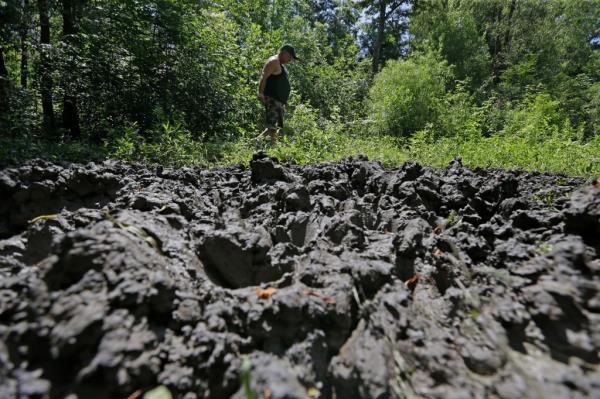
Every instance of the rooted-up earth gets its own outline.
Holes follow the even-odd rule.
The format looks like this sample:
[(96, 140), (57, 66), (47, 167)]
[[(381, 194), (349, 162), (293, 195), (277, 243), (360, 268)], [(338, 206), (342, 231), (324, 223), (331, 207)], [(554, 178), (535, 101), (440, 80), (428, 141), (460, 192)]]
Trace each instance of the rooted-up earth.
[(0, 173), (0, 398), (137, 398), (147, 390), (164, 384), (176, 398), (208, 398), (259, 398), (600, 398), (600, 184), (581, 179), (519, 171), (467, 169), (457, 159), (443, 170), (407, 163), (393, 170), (361, 157), (317, 165), (285, 165), (258, 152), (247, 169), (241, 165), (210, 170), (199, 168), (151, 169), (114, 162), (83, 165), (58, 164), (36, 161)]

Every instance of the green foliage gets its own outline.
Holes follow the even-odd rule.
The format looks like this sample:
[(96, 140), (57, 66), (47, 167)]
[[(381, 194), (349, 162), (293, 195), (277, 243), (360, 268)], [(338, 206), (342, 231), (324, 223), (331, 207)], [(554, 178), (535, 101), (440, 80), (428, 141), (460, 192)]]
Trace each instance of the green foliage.
[(583, 136), (583, 127), (573, 127), (569, 119), (564, 113), (560, 107), (560, 103), (554, 99), (547, 93), (542, 92), (529, 95), (512, 110), (508, 114), (507, 120), (503, 130), (503, 134), (507, 135), (511, 138), (518, 137), (533, 143), (542, 143), (553, 137), (566, 140), (582, 140)]
[[(266, 147), (268, 153), (282, 160), (300, 164), (322, 162), (332, 160), (339, 160), (350, 156), (365, 155), (372, 160), (376, 160), (386, 165), (397, 165), (407, 160), (406, 153), (400, 148), (400, 144), (395, 137), (368, 134), (360, 121), (346, 123), (338, 116), (328, 119), (319, 116), (319, 112), (308, 104), (300, 103), (295, 108), (282, 135), (275, 145)], [(208, 153), (214, 155), (217, 163), (247, 163), (256, 149), (256, 142), (250, 138), (244, 138), (240, 140), (212, 145)]]
[(417, 131), (424, 128), (428, 123), (435, 121), (438, 116), (439, 104), (452, 77), (452, 70), (445, 61), (433, 52), (415, 54), (407, 60), (401, 61), (391, 61), (386, 66), (376, 77), (370, 92), (370, 107), (377, 131), (384, 134), (399, 136), (408, 136)]
[(576, 176), (592, 176), (600, 174), (600, 138), (596, 137), (592, 140), (585, 143), (574, 141), (557, 135), (549, 136), (546, 140), (539, 142), (533, 142), (529, 137), (496, 135), (489, 137), (482, 137), (460, 142), (451, 138), (445, 138), (431, 142), (419, 132), (411, 141), (409, 152), (410, 158), (422, 163), (440, 167), (446, 165), (457, 156), (461, 157), (465, 165), (470, 167), (519, 168), (526, 170), (534, 170), (546, 172), (565, 173)]
[(312, 163), (326, 160), (332, 158), (334, 154), (338, 153), (343, 145), (344, 136), (341, 133), (342, 126), (335, 120), (326, 122), (321, 130), (318, 124), (318, 111), (304, 104), (299, 104), (296, 108), (292, 116), (289, 121), (289, 128), (291, 134), (283, 136), (279, 143), (272, 149), (272, 153), (280, 158), (289, 159), (299, 163)]
[(434, 0), (419, 5), (420, 11), (413, 18), (411, 22), (411, 31), (415, 36), (415, 46), (422, 50), (432, 49), (439, 51), (449, 64), (454, 66), (457, 79), (461, 80), (468, 79), (472, 89), (476, 89), (488, 79), (491, 69), (491, 59), (483, 36), (479, 30), (473, 8), (473, 2), (465, 2), (455, 1), (445, 2)]
[(166, 386), (161, 385), (161, 386), (155, 388), (147, 392), (143, 395), (143, 399), (172, 399), (172, 395), (169, 390)]
[[(258, 79), (265, 60), (287, 41), (295, 45), (303, 61), (290, 66), (293, 89), (306, 102), (310, 103), (326, 116), (336, 112), (349, 116), (361, 111), (360, 104), (366, 90), (364, 68), (359, 67), (359, 49), (353, 42), (351, 25), (356, 18), (354, 9), (332, 2), (314, 22), (312, 13), (317, 5), (310, 0), (268, 2), (260, 0), (221, 0), (211, 3), (183, 0), (132, 2), (110, 0), (101, 2), (81, 2), (75, 17), (76, 33), (62, 36), (62, 8), (50, 8), (51, 42), (49, 46), (32, 47), (30, 65), (34, 65), (35, 89), (39, 91), (39, 79), (43, 70), (40, 61), (42, 51), (48, 58), (54, 82), (52, 97), (57, 122), (63, 110), (63, 97), (71, 95), (75, 100), (84, 141), (104, 142), (112, 132), (136, 125), (142, 133), (154, 129), (156, 108), (162, 109), (166, 120), (173, 122), (174, 115), (193, 138), (215, 141), (230, 140), (261, 128), (262, 107), (256, 98)], [(36, 12), (25, 13), (18, 4), (12, 4), (2, 16), (11, 22), (1, 26), (0, 33), (11, 45), (3, 46), (8, 64), (8, 74), (15, 87), (20, 75), (20, 17), (34, 28)], [(7, 125), (20, 134), (31, 134), (25, 123), (11, 123), (19, 118), (19, 107), (10, 107), (7, 111), (2, 108), (2, 119), (8, 112)], [(42, 120), (38, 93), (34, 92), (28, 99), (34, 100), (33, 114), (26, 118), (39, 132)], [(18, 103), (17, 91), (11, 91), (8, 98), (11, 103)], [(26, 31), (29, 39), (34, 41), (33, 31)], [(67, 138), (66, 134), (53, 139)]]
[[(351, 2), (332, 0), (217, 0), (209, 3), (190, 0), (127, 1), (110, 0), (99, 2), (78, 2), (72, 33), (63, 33), (64, 7), (49, 7), (50, 44), (40, 45), (40, 11), (36, 2), (0, 2), (0, 125), (0, 165), (15, 164), (34, 157), (83, 162), (111, 157), (129, 161), (172, 166), (248, 162), (253, 151), (266, 145), (254, 139), (263, 128), (264, 108), (255, 96), (263, 62), (285, 42), (294, 44), (302, 61), (288, 64), (293, 91), (282, 138), (267, 150), (278, 158), (300, 163), (334, 160), (361, 153), (389, 165), (396, 165), (411, 157), (428, 164), (444, 165), (458, 154), (470, 166), (518, 167), (583, 175), (599, 173), (600, 102), (600, 0), (469, 0), (404, 1), (387, 16), (380, 55), (386, 65), (376, 77), (371, 76), (371, 59), (377, 31), (378, 2)], [(70, 104), (75, 105), (81, 138), (65, 123), (52, 131), (43, 130), (42, 83), (51, 76), (54, 118), (59, 126)]]
[(206, 148), (200, 141), (194, 140), (190, 132), (183, 128), (180, 123), (172, 124), (165, 122), (159, 131), (153, 133), (153, 137), (146, 139), (140, 132), (135, 124), (126, 128), (121, 136), (115, 136), (113, 143), (107, 142), (106, 146), (110, 148), (113, 156), (124, 161), (166, 165), (174, 167), (193, 164), (206, 164)]
[(109, 153), (103, 149), (85, 142), (74, 141), (62, 143), (57, 143), (33, 136), (29, 137), (0, 137), (0, 167), (12, 166), (17, 165), (27, 160), (37, 158), (56, 162), (65, 161), (84, 163), (102, 160), (109, 156)]
[(589, 87), (586, 93), (589, 99), (588, 103), (584, 105), (584, 108), (589, 117), (590, 121), (590, 128), (591, 134), (595, 137), (600, 136), (600, 82), (596, 82)]
[(252, 366), (251, 362), (248, 358), (244, 358), (242, 362), (240, 377), (241, 383), (246, 399), (256, 399), (257, 396), (250, 386)]
[(370, 159), (377, 160), (387, 165), (396, 164), (405, 160), (404, 154), (398, 151), (398, 143), (393, 137), (377, 136), (372, 136), (362, 132), (353, 134), (352, 130), (356, 128), (342, 122), (340, 118), (335, 116), (331, 119), (318, 119), (318, 111), (304, 104), (300, 104), (296, 108), (289, 122), (289, 134), (284, 136), (274, 147), (270, 149), (269, 153), (279, 158), (299, 163), (313, 163), (331, 160), (339, 160), (351, 156), (362, 154), (367, 155)]
[(424, 129), (424, 133), (429, 137), (429, 140), (436, 140), (440, 138), (452, 138), (459, 141), (463, 141), (479, 137), (480, 136), (485, 115), (485, 108), (477, 106), (472, 96), (466, 91), (462, 85), (458, 85), (455, 90), (447, 92), (436, 104), (435, 120), (427, 124)]

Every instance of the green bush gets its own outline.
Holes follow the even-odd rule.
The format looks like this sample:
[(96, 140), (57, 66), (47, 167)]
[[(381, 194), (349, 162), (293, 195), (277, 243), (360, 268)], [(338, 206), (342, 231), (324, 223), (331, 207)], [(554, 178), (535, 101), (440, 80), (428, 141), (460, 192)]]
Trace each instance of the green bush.
[(292, 160), (298, 163), (312, 163), (334, 158), (339, 152), (345, 138), (342, 133), (343, 127), (341, 123), (335, 117), (331, 120), (319, 120), (319, 111), (306, 104), (299, 104), (295, 108), (293, 113), (289, 119), (287, 130), (289, 133), (284, 135), (272, 150), (272, 153), (280, 158)]
[(526, 140), (531, 143), (543, 143), (552, 137), (568, 140), (583, 140), (583, 126), (576, 127), (572, 126), (571, 121), (560, 107), (560, 103), (545, 92), (529, 94), (519, 103), (513, 109), (508, 111), (506, 123), (503, 129), (502, 134), (511, 138), (518, 137)]
[(480, 137), (485, 116), (486, 111), (486, 107), (478, 107), (475, 102), (472, 96), (466, 91), (462, 85), (458, 85), (454, 91), (448, 92), (436, 102), (435, 119), (431, 122), (427, 123), (422, 133), (422, 137), (427, 137), (430, 141), (446, 137), (454, 140), (463, 141)]
[(591, 128), (592, 135), (596, 136), (596, 137), (600, 136), (600, 82), (597, 82), (589, 87), (588, 92), (589, 101), (584, 107), (589, 117)]
[(410, 158), (425, 164), (441, 167), (447, 165), (455, 156), (460, 156), (466, 166), (472, 167), (517, 168), (546, 172), (563, 173), (578, 176), (592, 176), (600, 174), (600, 135), (589, 141), (584, 143), (555, 135), (547, 137), (544, 141), (534, 142), (528, 137), (515, 135), (509, 137), (499, 134), (488, 137), (474, 137), (464, 141), (456, 140), (452, 138), (444, 138), (434, 141), (430, 140), (423, 131), (415, 135), (411, 140), (409, 151)]
[(37, 158), (55, 162), (72, 162), (85, 163), (93, 161), (100, 161), (107, 158), (108, 154), (105, 149), (97, 147), (90, 143), (77, 141), (73, 141), (62, 143), (57, 143), (33, 136), (26, 137), (0, 137), (0, 167), (19, 165), (25, 161)]
[(152, 136), (148, 139), (141, 135), (137, 125), (133, 124), (125, 128), (123, 134), (118, 136), (112, 131), (112, 141), (107, 142), (106, 146), (115, 158), (131, 162), (140, 162), (150, 164), (159, 164), (174, 167), (193, 164), (207, 164), (206, 149), (203, 143), (193, 138), (190, 132), (182, 127), (181, 123), (164, 122), (159, 131), (152, 132)]
[(420, 6), (424, 9), (429, 8), (427, 12), (422, 11), (411, 17), (410, 30), (415, 37), (411, 45), (423, 49), (432, 48), (438, 50), (449, 63), (455, 67), (455, 76), (460, 80), (469, 78), (469, 87), (473, 90), (478, 90), (488, 77), (491, 71), (491, 58), (483, 35), (479, 32), (475, 16), (476, 10), (482, 8), (473, 1), (464, 2), (456, 1), (430, 1)]
[(416, 54), (406, 60), (396, 61), (390, 61), (375, 78), (374, 83), (370, 91), (370, 109), (377, 132), (397, 136), (409, 136), (415, 132), (422, 129), (428, 124), (437, 120), (439, 109), (439, 103), (443, 98), (446, 91), (446, 86), (452, 78), (452, 71), (447, 62), (442, 60), (433, 51), (428, 53)]

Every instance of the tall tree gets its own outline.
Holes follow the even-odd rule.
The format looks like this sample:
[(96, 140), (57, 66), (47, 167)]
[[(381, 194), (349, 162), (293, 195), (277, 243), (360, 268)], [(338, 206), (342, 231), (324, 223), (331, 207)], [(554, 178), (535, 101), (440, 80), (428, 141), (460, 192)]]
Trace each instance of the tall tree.
[[(369, 38), (368, 42), (371, 43), (372, 65), (372, 73), (375, 74), (379, 71), (382, 60), (382, 49), (386, 40), (387, 26), (393, 16), (398, 20), (405, 20), (409, 13), (415, 0), (363, 0), (358, 3), (358, 6), (363, 8), (367, 14), (371, 17), (372, 28), (366, 30), (373, 33), (374, 38)], [(400, 25), (396, 24), (398, 28), (405, 28), (393, 33), (403, 36), (406, 32), (408, 25), (404, 24)]]
[(40, 25), (40, 42), (41, 46), (40, 65), (40, 74), (41, 76), (40, 89), (42, 101), (43, 121), (43, 126), (46, 133), (50, 135), (54, 134), (55, 126), (54, 113), (52, 96), (53, 84), (51, 73), (51, 64), (49, 55), (50, 45), (50, 29), (49, 6), (49, 0), (38, 0), (38, 6)]
[(0, 46), (0, 78), (4, 81), (8, 81), (8, 71), (5, 65), (4, 58), (3, 53), (4, 55), (4, 50), (3, 46)]
[(0, 120), (5, 118), (8, 107), (8, 100), (10, 83), (8, 70), (6, 65), (4, 56), (11, 42), (12, 32), (13, 26), (12, 22), (14, 19), (14, 5), (10, 5), (5, 3), (0, 5), (1, 9), (0, 10)]
[[(421, 51), (431, 49), (439, 53), (453, 66), (457, 79), (470, 82), (469, 87), (474, 91), (481, 87), (489, 78), (491, 71), (491, 60), (489, 48), (482, 31), (487, 27), (473, 13), (473, 1), (467, 2), (440, 0), (431, 0), (426, 2), (420, 2), (413, 8), (410, 20), (410, 32), (414, 37), (411, 43), (411, 50)], [(485, 4), (478, 6), (478, 11), (492, 4), (485, 0)]]
[(70, 134), (72, 138), (76, 139), (80, 138), (81, 134), (77, 101), (76, 87), (72, 83), (75, 79), (77, 63), (73, 61), (76, 42), (77, 29), (76, 20), (80, 12), (81, 5), (81, 0), (63, 0), (63, 24), (62, 41), (66, 44), (68, 57), (71, 58), (67, 62), (68, 66), (67, 70), (72, 79), (67, 76), (63, 77), (63, 88), (64, 92), (63, 101), (63, 109), (62, 120), (63, 126)]
[(487, 16), (487, 27), (494, 27), (486, 30), (486, 36), (492, 60), (492, 66), (494, 82), (499, 82), (501, 73), (505, 69), (507, 62), (505, 55), (508, 53), (510, 46), (511, 34), (515, 11), (517, 4), (517, 0), (512, 0), (508, 3), (507, 1), (496, 1), (490, 2)]
[(4, 117), (7, 110), (8, 98), (8, 88), (9, 84), (8, 71), (5, 64), (4, 57), (4, 48), (0, 44), (0, 118)]
[(29, 59), (28, 42), (29, 20), (30, 17), (29, 12), (29, 0), (22, 0), (21, 6), (21, 19), (19, 29), (21, 48), (20, 76), (20, 82), (22, 87), (27, 89), (28, 83), (28, 71), (29, 67), (28, 63)]

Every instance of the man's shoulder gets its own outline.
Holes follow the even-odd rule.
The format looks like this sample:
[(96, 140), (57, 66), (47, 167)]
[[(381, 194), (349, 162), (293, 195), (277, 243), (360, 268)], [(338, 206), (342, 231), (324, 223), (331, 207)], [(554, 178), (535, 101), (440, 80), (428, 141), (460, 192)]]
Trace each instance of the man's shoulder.
[(266, 62), (268, 64), (276, 64), (278, 62), (278, 58), (277, 55), (272, 55), (274, 56), (269, 57)]

